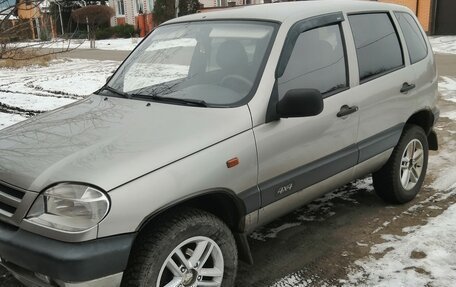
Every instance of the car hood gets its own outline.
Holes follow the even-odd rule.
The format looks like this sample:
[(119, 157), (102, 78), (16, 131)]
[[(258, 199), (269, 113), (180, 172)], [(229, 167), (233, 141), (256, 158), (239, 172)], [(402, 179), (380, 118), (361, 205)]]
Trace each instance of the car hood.
[(247, 106), (232, 108), (208, 108), (176, 105), (112, 97), (106, 98), (95, 94), (86, 99), (28, 120), (8, 128), (0, 132), (0, 180), (30, 191), (40, 191), (52, 184), (60, 182), (82, 182), (91, 184), (108, 191), (118, 186), (226, 139), (251, 128), (251, 117)]

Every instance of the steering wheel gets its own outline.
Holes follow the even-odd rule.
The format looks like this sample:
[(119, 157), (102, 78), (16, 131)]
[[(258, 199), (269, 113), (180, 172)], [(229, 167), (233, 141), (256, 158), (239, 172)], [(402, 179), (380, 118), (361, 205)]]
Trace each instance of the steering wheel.
[(220, 82), (220, 85), (236, 91), (237, 92), (243, 92), (248, 90), (253, 86), (253, 82), (248, 79), (247, 78), (240, 75), (234, 74), (231, 74), (224, 76)]

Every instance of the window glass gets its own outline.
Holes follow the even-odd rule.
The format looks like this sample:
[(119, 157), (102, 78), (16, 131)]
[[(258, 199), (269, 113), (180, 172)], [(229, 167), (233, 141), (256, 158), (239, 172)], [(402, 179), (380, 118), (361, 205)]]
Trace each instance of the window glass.
[(360, 77), (360, 81), (365, 81), (377, 76), (396, 69), (404, 65), (403, 57), (399, 39), (390, 18), (387, 13), (378, 13), (374, 14), (362, 14), (349, 16), (350, 25), (353, 33), (357, 54)]
[(163, 97), (203, 101), (210, 106), (216, 105), (229, 106), (243, 102), (249, 97), (258, 84), (257, 80), (263, 71), (263, 66), (268, 56), (268, 51), (277, 25), (258, 21), (205, 21), (197, 22), (172, 24), (159, 27), (150, 35), (142, 43), (122, 65), (108, 83), (109, 87), (136, 97), (146, 98)]
[(142, 0), (136, 0), (135, 3), (136, 13), (142, 14), (144, 11), (143, 4)]
[(395, 14), (404, 35), (404, 36), (408, 50), (411, 63), (413, 64), (425, 58), (427, 54), (427, 46), (420, 29), (417, 23), (411, 15), (407, 13), (400, 12), (396, 12)]
[(328, 94), (339, 89), (347, 87), (346, 65), (345, 58), (344, 47), (341, 36), (339, 25), (334, 25), (314, 29), (303, 33), (298, 38), (294, 47), (286, 68), (282, 76), (278, 81), (279, 86), (279, 98), (282, 98), (287, 91), (294, 89), (317, 89), (323, 94)]
[(154, 10), (154, 0), (147, 0), (148, 8), (148, 12), (153, 12)]
[(117, 0), (117, 15), (123, 15), (121, 16), (125, 15), (124, 1), (123, 3), (123, 1), (125, 0)]
[[(222, 38), (213, 38), (211, 47), (210, 56), (207, 68), (207, 71), (217, 70), (221, 68), (218, 63), (217, 56), (219, 53), (219, 47), (226, 41)], [(254, 59), (255, 51), (257, 48), (257, 46), (261, 46), (258, 42), (260, 40), (254, 39), (232, 38), (238, 40), (247, 54), (247, 64), (251, 65)], [(263, 45), (264, 50), (266, 47), (266, 45)], [(259, 50), (261, 47), (258, 47)]]

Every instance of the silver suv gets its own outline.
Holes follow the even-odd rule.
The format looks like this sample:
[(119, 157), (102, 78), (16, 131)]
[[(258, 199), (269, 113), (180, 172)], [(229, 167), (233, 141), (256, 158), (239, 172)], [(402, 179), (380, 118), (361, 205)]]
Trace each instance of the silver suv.
[(27, 286), (217, 286), (234, 287), (238, 259), (253, 262), (246, 236), (256, 228), (353, 179), (372, 173), (375, 190), (382, 199), (394, 203), (404, 203), (413, 199), (421, 188), (426, 171), (429, 149), (437, 150), (437, 138), (433, 126), (438, 118), (436, 69), (430, 44), (415, 18), (407, 8), (370, 2), (311, 1), (254, 6), (193, 15), (172, 20), (162, 25), (142, 41), (101, 89), (86, 99), (28, 120), (2, 131), (0, 135), (0, 254), (2, 265)]

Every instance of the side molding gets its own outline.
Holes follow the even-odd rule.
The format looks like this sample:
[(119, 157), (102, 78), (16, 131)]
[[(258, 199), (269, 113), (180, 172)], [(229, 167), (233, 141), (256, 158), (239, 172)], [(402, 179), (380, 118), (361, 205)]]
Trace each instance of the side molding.
[(405, 125), (404, 123), (401, 123), (377, 134), (362, 141), (358, 143), (359, 154), (358, 163), (363, 162), (387, 150), (396, 146), (399, 141), (403, 129)]

